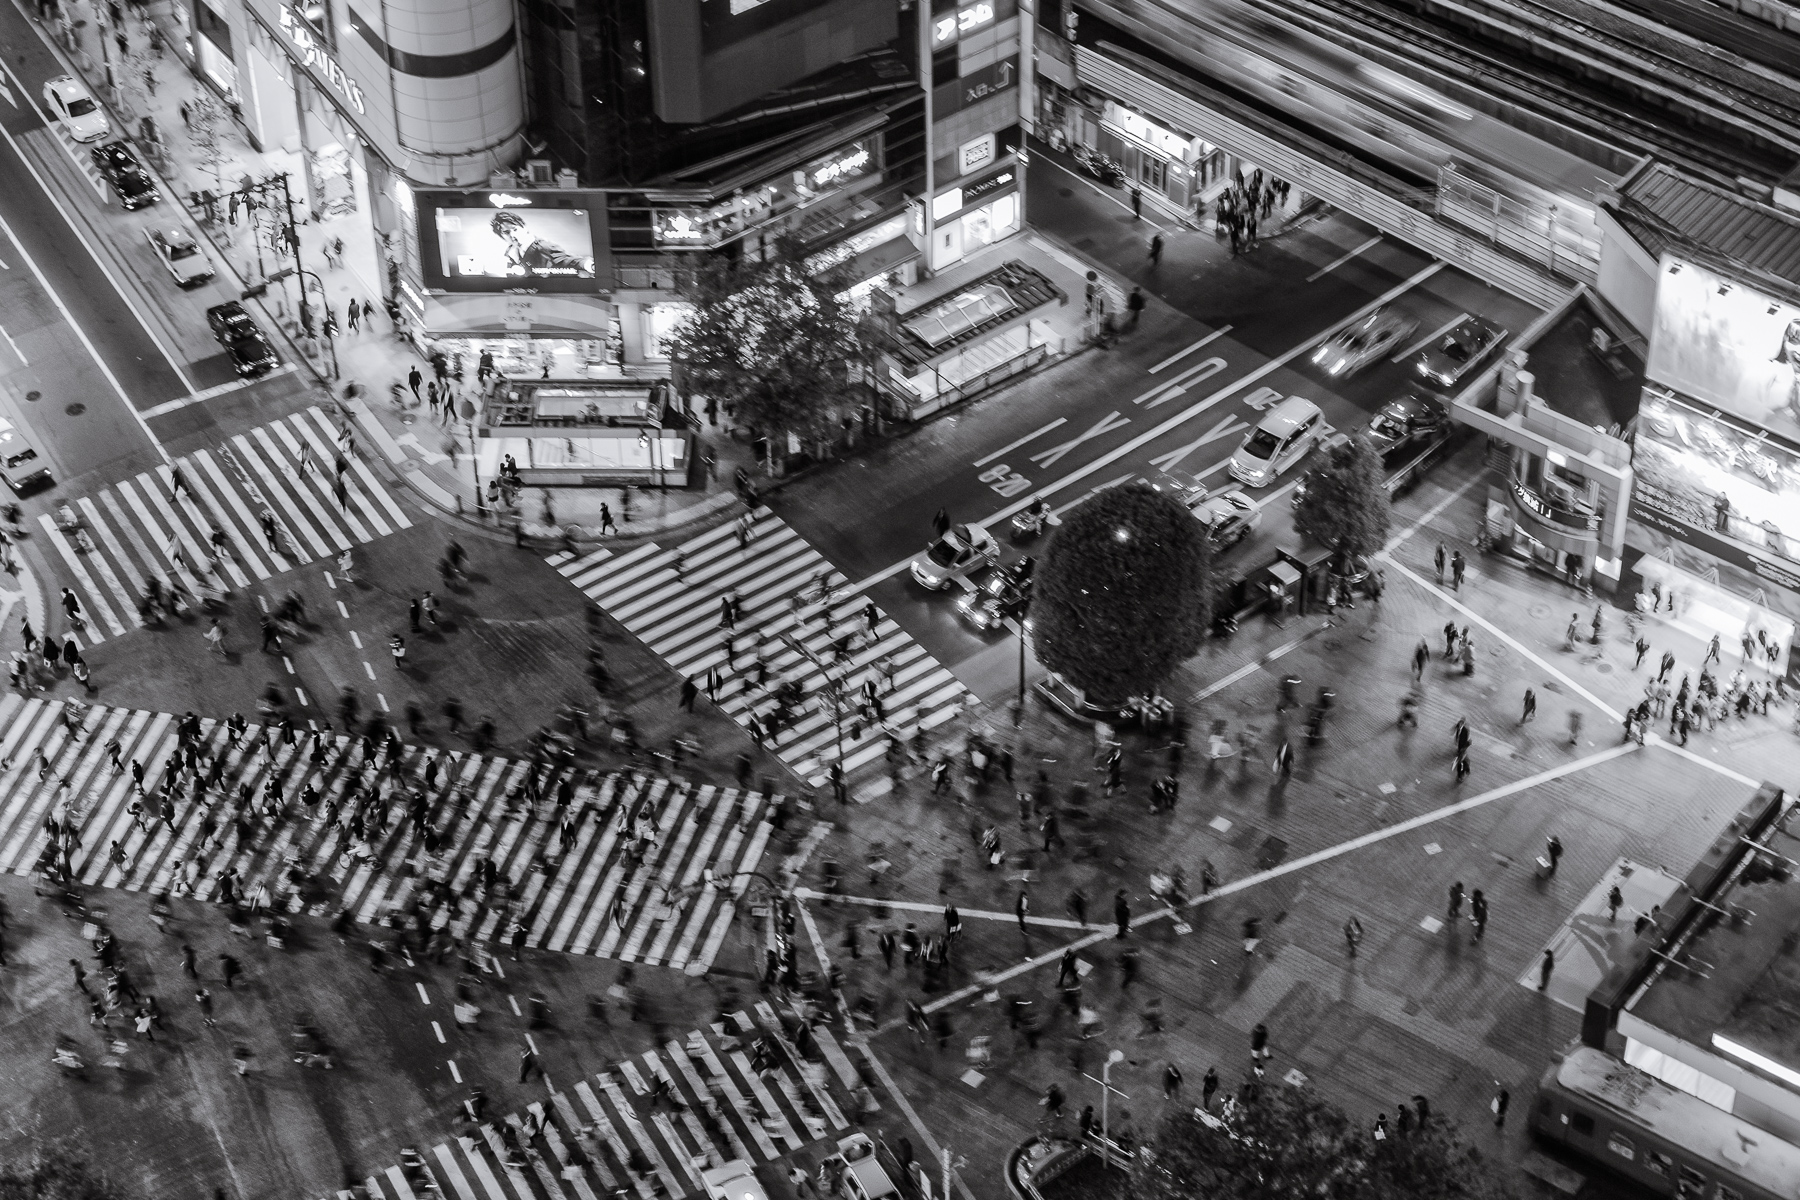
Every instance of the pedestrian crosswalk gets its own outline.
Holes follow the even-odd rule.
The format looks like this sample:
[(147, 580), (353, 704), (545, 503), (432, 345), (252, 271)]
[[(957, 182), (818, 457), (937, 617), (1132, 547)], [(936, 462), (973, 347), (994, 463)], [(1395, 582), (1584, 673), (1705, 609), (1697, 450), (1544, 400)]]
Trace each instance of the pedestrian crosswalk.
[[(599, 1075), (571, 1081), (552, 1075), (550, 1097), (506, 1117), (465, 1124), (465, 1132), (423, 1151), (424, 1169), (410, 1173), (398, 1164), (364, 1181), (369, 1200), (422, 1200), (435, 1191), (443, 1200), (594, 1200), (598, 1197), (677, 1198), (702, 1192), (701, 1172), (735, 1159), (760, 1164), (792, 1153), (881, 1111), (830, 1027), (821, 1025), (790, 1039), (801, 1026), (762, 1001), (753, 1011), (728, 1013), (720, 1022), (623, 1061)], [(352, 1200), (353, 1192), (342, 1190), (335, 1200)]]
[[(671, 549), (650, 542), (619, 555), (604, 548), (582, 555), (559, 553), (548, 558), (553, 566), (679, 672), (701, 684), (716, 671), (718, 705), (814, 785), (824, 783), (840, 749), (846, 772), (883, 754), (886, 727), (903, 738), (951, 719), (962, 709), (968, 689), (870, 600), (832, 594), (848, 581), (779, 517), (764, 508), (748, 527), (725, 525)], [(720, 610), (734, 593), (742, 610), (728, 626)], [(797, 685), (800, 704), (787, 706), (780, 696), (783, 685)], [(869, 683), (880, 708), (870, 705)]]
[[(710, 968), (772, 835), (775, 800), (762, 794), (628, 773), (551, 774), (522, 760), (404, 745), (395, 754), (341, 737), (253, 724), (235, 738), (227, 723), (201, 721), (191, 764), (171, 714), (98, 706), (72, 716), (65, 704), (7, 694), (0, 702), (0, 869), (21, 875), (60, 865), (83, 884), (268, 905), (273, 911), (348, 912), (365, 922), (423, 919), (443, 938), (480, 942), (509, 940), (522, 929), (525, 946), (667, 966), (698, 974)], [(63, 861), (52, 847), (45, 817), (75, 830), (78, 843)]]
[(58, 587), (71, 587), (84, 607), (88, 643), (119, 636), (141, 624), (140, 608), (149, 588), (176, 581), (198, 596), (208, 582), (229, 591), (411, 526), (409, 518), (370, 467), (344, 443), (328, 416), (315, 405), (109, 487), (94, 496), (84, 496), (38, 518)]

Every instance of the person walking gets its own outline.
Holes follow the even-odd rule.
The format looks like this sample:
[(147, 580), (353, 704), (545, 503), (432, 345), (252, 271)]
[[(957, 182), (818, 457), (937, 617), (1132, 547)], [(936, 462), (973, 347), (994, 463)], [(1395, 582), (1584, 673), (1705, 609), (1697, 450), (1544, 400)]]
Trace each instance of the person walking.
[(691, 675), (683, 679), (680, 689), (678, 707), (691, 714), (696, 699), (700, 690)]
[(420, 398), (421, 385), (424, 381), (424, 377), (416, 363), (410, 367), (407, 377), (407, 382), (417, 402)]
[(1153, 270), (1158, 267), (1164, 250), (1164, 238), (1160, 232), (1152, 235), (1149, 245), (1149, 258), (1150, 266)]
[(1344, 924), (1343, 930), (1347, 946), (1348, 957), (1356, 958), (1359, 945), (1363, 938), (1363, 929), (1358, 918), (1353, 913)]
[(1676, 657), (1672, 651), (1665, 651), (1661, 658), (1658, 676), (1658, 683), (1666, 680), (1676, 665)]
[(217, 654), (221, 657), (227, 657), (224, 636), (224, 632), (217, 617), (210, 620), (208, 631), (203, 635), (209, 645), (209, 652)]
[(1458, 918), (1462, 908), (1465, 894), (1463, 883), (1459, 880), (1450, 885), (1447, 912), (1448, 921), (1454, 923)]
[(1268, 1047), (1269, 1032), (1265, 1024), (1259, 1022), (1253, 1029), (1251, 1037), (1251, 1049), (1254, 1074), (1260, 1079), (1265, 1073), (1264, 1063), (1273, 1056)]
[(1444, 573), (1448, 556), (1447, 547), (1440, 541), (1435, 548), (1434, 557), (1434, 564), (1437, 583), (1441, 585), (1444, 580)]
[(1178, 1100), (1183, 1082), (1183, 1076), (1177, 1064), (1171, 1062), (1166, 1065), (1163, 1075), (1163, 1093), (1166, 1100)]
[(1030, 907), (1028, 894), (1023, 890), (1018, 893), (1015, 903), (1015, 915), (1022, 937), (1029, 939), (1029, 928), (1027, 922)]
[(1475, 889), (1471, 894), (1471, 920), (1475, 931), (1471, 940), (1472, 944), (1480, 942), (1484, 935), (1488, 917), (1488, 904), (1482, 889)]
[(1219, 1086), (1219, 1078), (1217, 1073), (1216, 1066), (1209, 1066), (1207, 1071), (1203, 1077), (1202, 1086), (1202, 1100), (1201, 1109), (1210, 1110), (1211, 1101)]
[(1607, 897), (1609, 923), (1614, 922), (1618, 911), (1624, 902), (1622, 892), (1619, 886), (1616, 884), (1610, 887)]
[(1637, 670), (1642, 664), (1644, 659), (1651, 647), (1647, 639), (1640, 635), (1634, 646), (1636, 653), (1632, 670)]
[(1451, 556), (1452, 582), (1453, 590), (1460, 591), (1460, 587), (1463, 580), (1466, 568), (1466, 562), (1459, 548)]
[[(1565, 632), (1565, 642), (1564, 647), (1565, 651), (1573, 651), (1579, 634), (1580, 622), (1579, 612), (1572, 614)], [(1717, 639), (1715, 635), (1715, 643)]]
[(1543, 957), (1539, 970), (1540, 980), (1537, 991), (1545, 991), (1555, 968), (1555, 956), (1553, 950), (1547, 948), (1543, 953)]
[(1116, 892), (1114, 906), (1114, 915), (1117, 939), (1124, 939), (1129, 937), (1131, 917), (1131, 911), (1126, 890), (1122, 888)]
[(1126, 305), (1128, 313), (1127, 329), (1135, 329), (1139, 322), (1142, 312), (1147, 305), (1141, 287), (1134, 287), (1132, 291), (1127, 298)]
[(1528, 687), (1525, 692), (1522, 713), (1519, 724), (1522, 725), (1530, 722), (1535, 719), (1537, 702), (1534, 690)]
[(1559, 838), (1553, 834), (1546, 841), (1546, 857), (1548, 864), (1547, 875), (1552, 877), (1556, 874), (1559, 862), (1564, 850)]
[(945, 535), (951, 526), (951, 521), (946, 508), (940, 507), (933, 518), (933, 526), (936, 537), (941, 537)]
[(1573, 746), (1579, 743), (1583, 719), (1580, 710), (1570, 709), (1568, 716), (1568, 724), (1569, 734), (1568, 745)]
[(1504, 1125), (1510, 1100), (1509, 1090), (1501, 1085), (1490, 1103), (1490, 1110), (1495, 1116), (1494, 1126), (1501, 1129)]

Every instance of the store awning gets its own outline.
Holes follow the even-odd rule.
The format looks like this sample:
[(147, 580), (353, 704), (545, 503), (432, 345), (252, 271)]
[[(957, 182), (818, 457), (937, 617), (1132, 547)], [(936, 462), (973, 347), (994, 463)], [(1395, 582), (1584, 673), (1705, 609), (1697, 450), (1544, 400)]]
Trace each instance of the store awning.
[(606, 338), (615, 314), (614, 305), (597, 297), (576, 295), (510, 295), (488, 294), (454, 295), (427, 295), (422, 323), (426, 336), (524, 336), (593, 339)]

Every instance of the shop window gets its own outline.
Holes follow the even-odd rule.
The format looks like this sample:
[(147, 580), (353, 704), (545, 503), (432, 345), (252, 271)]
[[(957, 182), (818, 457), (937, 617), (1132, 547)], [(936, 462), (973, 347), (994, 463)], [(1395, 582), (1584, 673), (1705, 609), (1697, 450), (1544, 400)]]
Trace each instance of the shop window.
[(1147, 154), (1140, 154), (1140, 162), (1139, 175), (1142, 182), (1159, 191), (1165, 191), (1168, 163)]

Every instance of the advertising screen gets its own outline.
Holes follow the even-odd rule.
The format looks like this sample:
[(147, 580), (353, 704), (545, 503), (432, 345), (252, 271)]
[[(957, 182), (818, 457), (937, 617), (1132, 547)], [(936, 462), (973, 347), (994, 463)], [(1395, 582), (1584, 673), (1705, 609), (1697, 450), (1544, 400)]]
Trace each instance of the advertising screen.
[(1800, 310), (1692, 263), (1664, 259), (1661, 270), (1646, 372), (1648, 379), (1792, 438), (1800, 439)]
[(1635, 475), (1633, 503), (1694, 528), (1789, 562), (1800, 563), (1800, 539), (1790, 538), (1784, 531), (1800, 531), (1800, 456), (1791, 446), (1749, 426), (1684, 403), (1652, 387), (1643, 396), (1633, 457)]
[(450, 285), (482, 281), (495, 291), (511, 286), (534, 286), (546, 281), (594, 281), (596, 272), (589, 212), (578, 209), (532, 209), (461, 207), (435, 209), (440, 273)]

